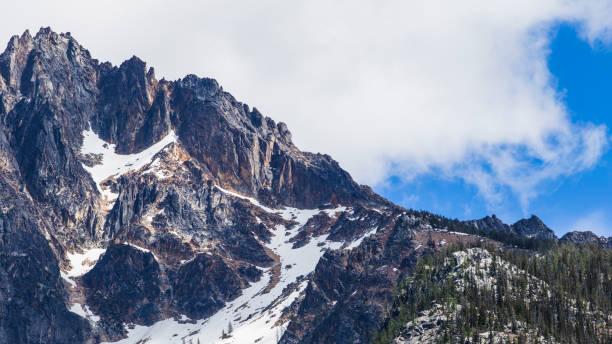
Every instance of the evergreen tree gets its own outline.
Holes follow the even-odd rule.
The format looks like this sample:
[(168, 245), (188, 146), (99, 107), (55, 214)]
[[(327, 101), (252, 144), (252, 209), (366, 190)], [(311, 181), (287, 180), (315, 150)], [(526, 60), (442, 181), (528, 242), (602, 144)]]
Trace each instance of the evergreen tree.
[[(567, 244), (559, 244), (548, 247), (545, 254), (536, 254), (532, 251), (509, 249), (500, 250), (494, 247), (476, 246), (486, 248), (493, 257), (492, 262), (476, 273), (465, 273), (461, 276), (454, 275), (452, 252), (465, 249), (460, 245), (449, 244), (447, 251), (423, 257), (418, 261), (411, 274), (397, 286), (397, 300), (383, 329), (374, 335), (373, 343), (389, 343), (397, 336), (407, 322), (415, 318), (420, 311), (431, 308), (434, 302), (441, 304), (448, 314), (455, 313), (455, 305), (463, 305), (452, 321), (442, 324), (439, 341), (450, 342), (473, 341), (479, 332), (489, 331), (489, 342), (494, 342), (492, 330), (504, 331), (507, 325), (516, 336), (514, 342), (524, 343), (532, 340), (525, 336), (553, 338), (560, 342), (591, 343), (612, 343), (610, 332), (606, 330), (606, 316), (612, 313), (612, 251), (595, 246), (579, 246)], [(511, 273), (498, 266), (500, 262), (511, 264), (529, 273)], [(486, 272), (494, 282), (494, 286), (478, 285), (477, 280), (481, 280)]]

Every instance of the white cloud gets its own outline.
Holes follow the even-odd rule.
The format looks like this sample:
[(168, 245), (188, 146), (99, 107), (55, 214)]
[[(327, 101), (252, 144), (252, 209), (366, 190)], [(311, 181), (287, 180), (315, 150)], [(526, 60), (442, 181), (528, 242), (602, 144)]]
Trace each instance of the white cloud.
[(86, 2), (82, 1), (14, 2), (2, 6), (6, 15), (0, 25), (0, 35), (6, 39), (28, 27), (35, 30), (42, 25), (50, 25), (56, 30), (70, 32), (97, 57), (117, 64), (134, 53), (147, 61), (161, 75), (173, 80), (190, 72), (217, 78), (227, 90), (275, 119), (287, 122), (300, 149), (330, 153), (362, 183), (382, 183), (391, 174), (398, 174), (407, 179), (434, 170), (473, 183), (490, 203), (502, 202), (505, 192), (515, 192), (525, 208), (544, 182), (576, 173), (595, 165), (607, 145), (606, 126), (573, 123), (555, 89), (546, 62), (551, 37), (550, 27), (565, 20), (580, 25), (582, 37), (591, 42), (611, 40), (612, 1), (501, 0), (497, 1), (314, 1), (294, 2), (262, 0), (254, 2), (182, 1), (126, 1)]

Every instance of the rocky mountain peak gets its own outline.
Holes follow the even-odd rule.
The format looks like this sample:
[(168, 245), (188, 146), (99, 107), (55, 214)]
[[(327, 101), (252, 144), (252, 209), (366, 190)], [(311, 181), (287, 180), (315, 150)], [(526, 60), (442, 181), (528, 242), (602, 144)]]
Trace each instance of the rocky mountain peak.
[(481, 219), (464, 221), (462, 222), (467, 225), (486, 232), (500, 232), (529, 238), (546, 239), (555, 240), (556, 238), (555, 234), (549, 227), (545, 225), (541, 219), (534, 215), (526, 219), (522, 219), (511, 225), (506, 224), (493, 214), (492, 216), (487, 216)]
[(486, 231), (496, 231), (500, 232), (511, 233), (510, 227), (502, 221), (494, 214), (490, 216), (486, 216), (482, 219), (474, 220), (464, 221), (465, 224), (469, 225), (481, 230)]
[[(46, 126), (58, 128), (54, 140), (64, 146), (71, 146), (68, 155), (79, 155), (82, 130), (90, 127), (103, 140), (114, 145), (118, 154), (134, 154), (146, 149), (174, 130), (191, 155), (205, 166), (205, 170), (220, 185), (261, 199), (266, 203), (313, 207), (326, 203), (382, 201), (367, 190), (354, 183), (348, 174), (340, 169), (337, 163), (327, 156), (302, 152), (293, 145), (287, 125), (264, 116), (257, 110), (237, 101), (214, 80), (191, 75), (174, 82), (156, 80), (154, 70), (147, 67), (145, 62), (134, 56), (117, 67), (107, 63), (100, 64), (69, 34), (57, 34), (49, 28), (42, 28), (33, 39), (27, 31), (22, 37), (14, 37), (0, 60), (4, 88), (0, 95), (3, 110), (12, 126), (17, 146), (26, 140), (20, 132), (29, 131), (35, 127), (33, 120), (43, 120)], [(326, 192), (321, 192), (319, 186), (324, 186)]]
[(20, 86), (20, 77), (26, 64), (29, 53), (33, 47), (33, 41), (28, 29), (20, 36), (14, 36), (10, 39), (6, 49), (0, 56), (0, 89), (4, 89), (9, 88), (15, 90), (19, 90)]
[[(353, 244), (357, 246), (379, 228), (390, 227), (401, 209), (356, 183), (330, 156), (300, 151), (293, 143), (288, 126), (235, 99), (213, 79), (189, 75), (176, 81), (156, 80), (154, 69), (135, 56), (117, 66), (96, 61), (70, 34), (58, 34), (44, 27), (33, 38), (28, 32), (12, 38), (0, 59), (0, 193), (0, 252), (16, 252), (0, 259), (0, 317), (11, 323), (24, 323), (27, 316), (37, 314), (27, 322), (35, 325), (8, 333), (4, 322), (0, 324), (0, 342), (85, 342), (120, 339), (127, 334), (126, 322), (150, 326), (156, 321), (185, 315), (200, 319), (228, 309), (228, 302), (243, 296), (243, 304), (260, 294), (276, 295), (265, 303), (281, 315), (275, 299), (293, 301), (326, 251)], [(259, 313), (254, 304), (240, 310), (245, 318)], [(52, 307), (44, 315), (35, 311)], [(7, 308), (24, 310), (6, 313)]]
[(511, 226), (511, 229), (518, 235), (530, 238), (549, 239), (556, 239), (554, 232), (550, 228), (546, 226), (540, 218), (535, 215), (533, 215), (527, 219), (523, 219), (518, 221)]
[(612, 248), (612, 238), (606, 238), (602, 236), (598, 236), (591, 231), (573, 231), (567, 233), (561, 237), (560, 241), (565, 242), (584, 245), (592, 244), (599, 245)]

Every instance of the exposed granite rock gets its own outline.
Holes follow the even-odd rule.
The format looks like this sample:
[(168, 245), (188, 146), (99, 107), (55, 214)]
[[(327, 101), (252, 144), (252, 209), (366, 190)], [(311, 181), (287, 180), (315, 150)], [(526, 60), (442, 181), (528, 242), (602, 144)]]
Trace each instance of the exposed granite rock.
[(0, 316), (0, 343), (83, 343), (92, 341), (90, 334), (91, 328), (86, 320), (71, 312), (66, 307), (67, 294), (61, 279), (57, 258), (51, 246), (53, 239), (48, 234), (51, 227), (29, 196), (22, 181), (14, 158), (6, 154), (8, 143), (2, 131), (0, 131)]
[(608, 248), (612, 248), (612, 238), (599, 237), (594, 233), (590, 231), (573, 231), (567, 233), (562, 237), (561, 237), (560, 241), (565, 242), (582, 245), (587, 245), (591, 244), (600, 245)]
[(444, 310), (442, 306), (435, 303), (431, 309), (420, 312), (417, 318), (407, 323), (401, 336), (395, 338), (392, 344), (408, 344), (431, 343), (435, 343), (439, 338), (439, 333), (441, 328), (444, 323), (450, 320), (454, 320), (456, 316), (456, 311)]
[[(219, 257), (205, 254), (198, 254), (192, 261), (180, 267), (177, 277), (174, 283), (174, 292), (176, 296), (174, 301), (178, 310), (183, 314), (195, 319), (209, 316), (213, 314), (224, 305), (226, 301), (236, 298), (244, 287), (244, 283), (236, 271), (231, 268)], [(252, 272), (250, 279), (257, 278), (261, 275), (261, 271), (254, 269), (258, 272)]]
[(126, 154), (140, 151), (150, 146), (161, 139), (171, 129), (169, 100), (168, 81), (158, 82), (155, 78), (154, 70), (150, 68), (147, 72), (145, 62), (134, 56), (117, 67), (113, 67), (109, 62), (100, 65), (99, 72), (97, 109), (91, 121), (95, 131), (100, 133), (100, 137), (106, 141), (117, 145), (116, 149), (118, 153)]
[(94, 313), (100, 315), (106, 320), (119, 323), (128, 322), (149, 325), (160, 318), (160, 300), (162, 292), (162, 286), (160, 266), (156, 261), (153, 254), (125, 244), (112, 244), (92, 270), (85, 274), (82, 278), (88, 304)]
[(173, 129), (177, 132), (180, 141), (208, 179), (221, 186), (255, 197), (270, 205), (285, 205), (312, 208), (322, 204), (380, 203), (386, 202), (366, 188), (358, 185), (327, 155), (303, 153), (294, 146), (286, 124), (275, 122), (236, 100), (212, 79), (203, 79), (190, 75), (176, 82), (157, 81), (152, 69), (147, 70), (144, 62), (135, 57), (115, 68), (107, 63), (100, 64), (69, 34), (58, 34), (45, 27), (33, 39), (27, 31), (20, 37), (13, 37), (6, 50), (0, 57), (2, 111), (11, 147), (30, 193), (47, 210), (49, 218), (57, 222), (54, 229), (60, 242), (69, 248), (97, 241), (104, 223), (105, 213), (95, 186), (80, 162), (81, 132), (90, 126), (103, 140), (115, 145), (118, 153), (136, 153), (148, 147)]
[(77, 160), (82, 130), (86, 127), (89, 116), (94, 112), (97, 62), (68, 34), (56, 34), (47, 28), (40, 30), (33, 39), (27, 31), (20, 37), (13, 37), (6, 50), (0, 57), (0, 69), (6, 88), (0, 90), (3, 106), (1, 117), (11, 146), (10, 151), (16, 159), (28, 192), (42, 207), (47, 218), (54, 223), (53, 229), (58, 239), (68, 247), (95, 241), (96, 232), (102, 227), (103, 219), (97, 210), (98, 204), (97, 192), (89, 176)]
[[(499, 344), (520, 342), (519, 336), (527, 343), (555, 344), (559, 342), (553, 338), (543, 336), (538, 328), (528, 322), (520, 321), (508, 321), (486, 331), (478, 330), (470, 336), (460, 339), (449, 334), (456, 330), (455, 325), (460, 317), (465, 315), (461, 313), (471, 300), (468, 298), (459, 303), (451, 298), (447, 297), (432, 301), (431, 308), (422, 310), (411, 320), (406, 323), (397, 337), (393, 339), (392, 344), (416, 344), (425, 343), (456, 342), (473, 344), (480, 343), (490, 343)], [(527, 303), (534, 303), (541, 302), (541, 294), (550, 292), (548, 284), (522, 270), (515, 265), (497, 256), (485, 249), (479, 248), (471, 248), (460, 251), (456, 251), (447, 259), (445, 265), (449, 268), (445, 273), (443, 268), (437, 267), (441, 271), (439, 277), (447, 280), (439, 283), (448, 283), (449, 279), (458, 292), (463, 293), (471, 288), (476, 288), (486, 290), (500, 290), (500, 281), (507, 280), (493, 277), (502, 273), (508, 278), (523, 277), (532, 289), (529, 293), (522, 293), (519, 297)], [(500, 314), (492, 313), (487, 315), (497, 320)], [(506, 293), (513, 293), (511, 289)], [(494, 263), (495, 269), (491, 269)]]
[(272, 119), (262, 116), (257, 109), (249, 110), (248, 106), (238, 102), (228, 93), (223, 91), (216, 81), (211, 79), (200, 79), (193, 75), (189, 75), (173, 84), (172, 100), (171, 105), (177, 115), (173, 123), (178, 130), (179, 135), (190, 155), (198, 161), (215, 182), (223, 187), (235, 190), (243, 194), (253, 196), (266, 204), (275, 205), (280, 204), (302, 208), (313, 208), (325, 203), (340, 204), (352, 204), (356, 202), (386, 202), (366, 188), (357, 185), (345, 171), (328, 155), (301, 152), (293, 145), (289, 131), (284, 123), (275, 123)]
[[(229, 197), (210, 182), (204, 182), (201, 171), (188, 162), (177, 165), (173, 171), (174, 178), (160, 181), (151, 173), (123, 177), (119, 180), (120, 192), (118, 199), (108, 216), (104, 235), (109, 238), (127, 238), (148, 247), (155, 247), (160, 238), (171, 241), (170, 237), (189, 237), (190, 245), (177, 244), (192, 253), (194, 248), (220, 251), (229, 257), (268, 267), (273, 262), (256, 237), (264, 239), (269, 237), (270, 233), (264, 229), (264, 225), (256, 222), (257, 216), (264, 220), (270, 216), (255, 208), (247, 206), (249, 202)], [(173, 154), (180, 154), (179, 147), (169, 147), (158, 158), (163, 160)], [(152, 230), (137, 230), (137, 226), (144, 226)], [(181, 256), (180, 259), (190, 259), (193, 255), (187, 257)]]

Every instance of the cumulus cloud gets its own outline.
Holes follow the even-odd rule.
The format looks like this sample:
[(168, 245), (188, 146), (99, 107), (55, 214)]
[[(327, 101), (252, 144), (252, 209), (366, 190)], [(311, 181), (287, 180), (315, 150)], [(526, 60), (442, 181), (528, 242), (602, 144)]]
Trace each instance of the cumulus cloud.
[(157, 74), (173, 80), (190, 72), (215, 78), (239, 99), (259, 108), (274, 119), (287, 122), (300, 149), (332, 154), (360, 183), (381, 184), (392, 174), (408, 180), (425, 173), (440, 172), (450, 178), (460, 178), (474, 185), (491, 204), (502, 202), (506, 192), (514, 192), (525, 209), (545, 182), (583, 171), (597, 163), (608, 145), (607, 127), (572, 121), (546, 65), (552, 28), (562, 21), (576, 24), (582, 37), (591, 43), (611, 41), (612, 1), (513, 0), (427, 1), (305, 1), (297, 3), (277, 0), (263, 0), (254, 2), (182, 1), (107, 1), (103, 3), (68, 1), (3, 4), (7, 16), (0, 23), (0, 33), (6, 38), (25, 29), (50, 24), (55, 30), (69, 31), (97, 57), (117, 64), (134, 53), (156, 68)]

